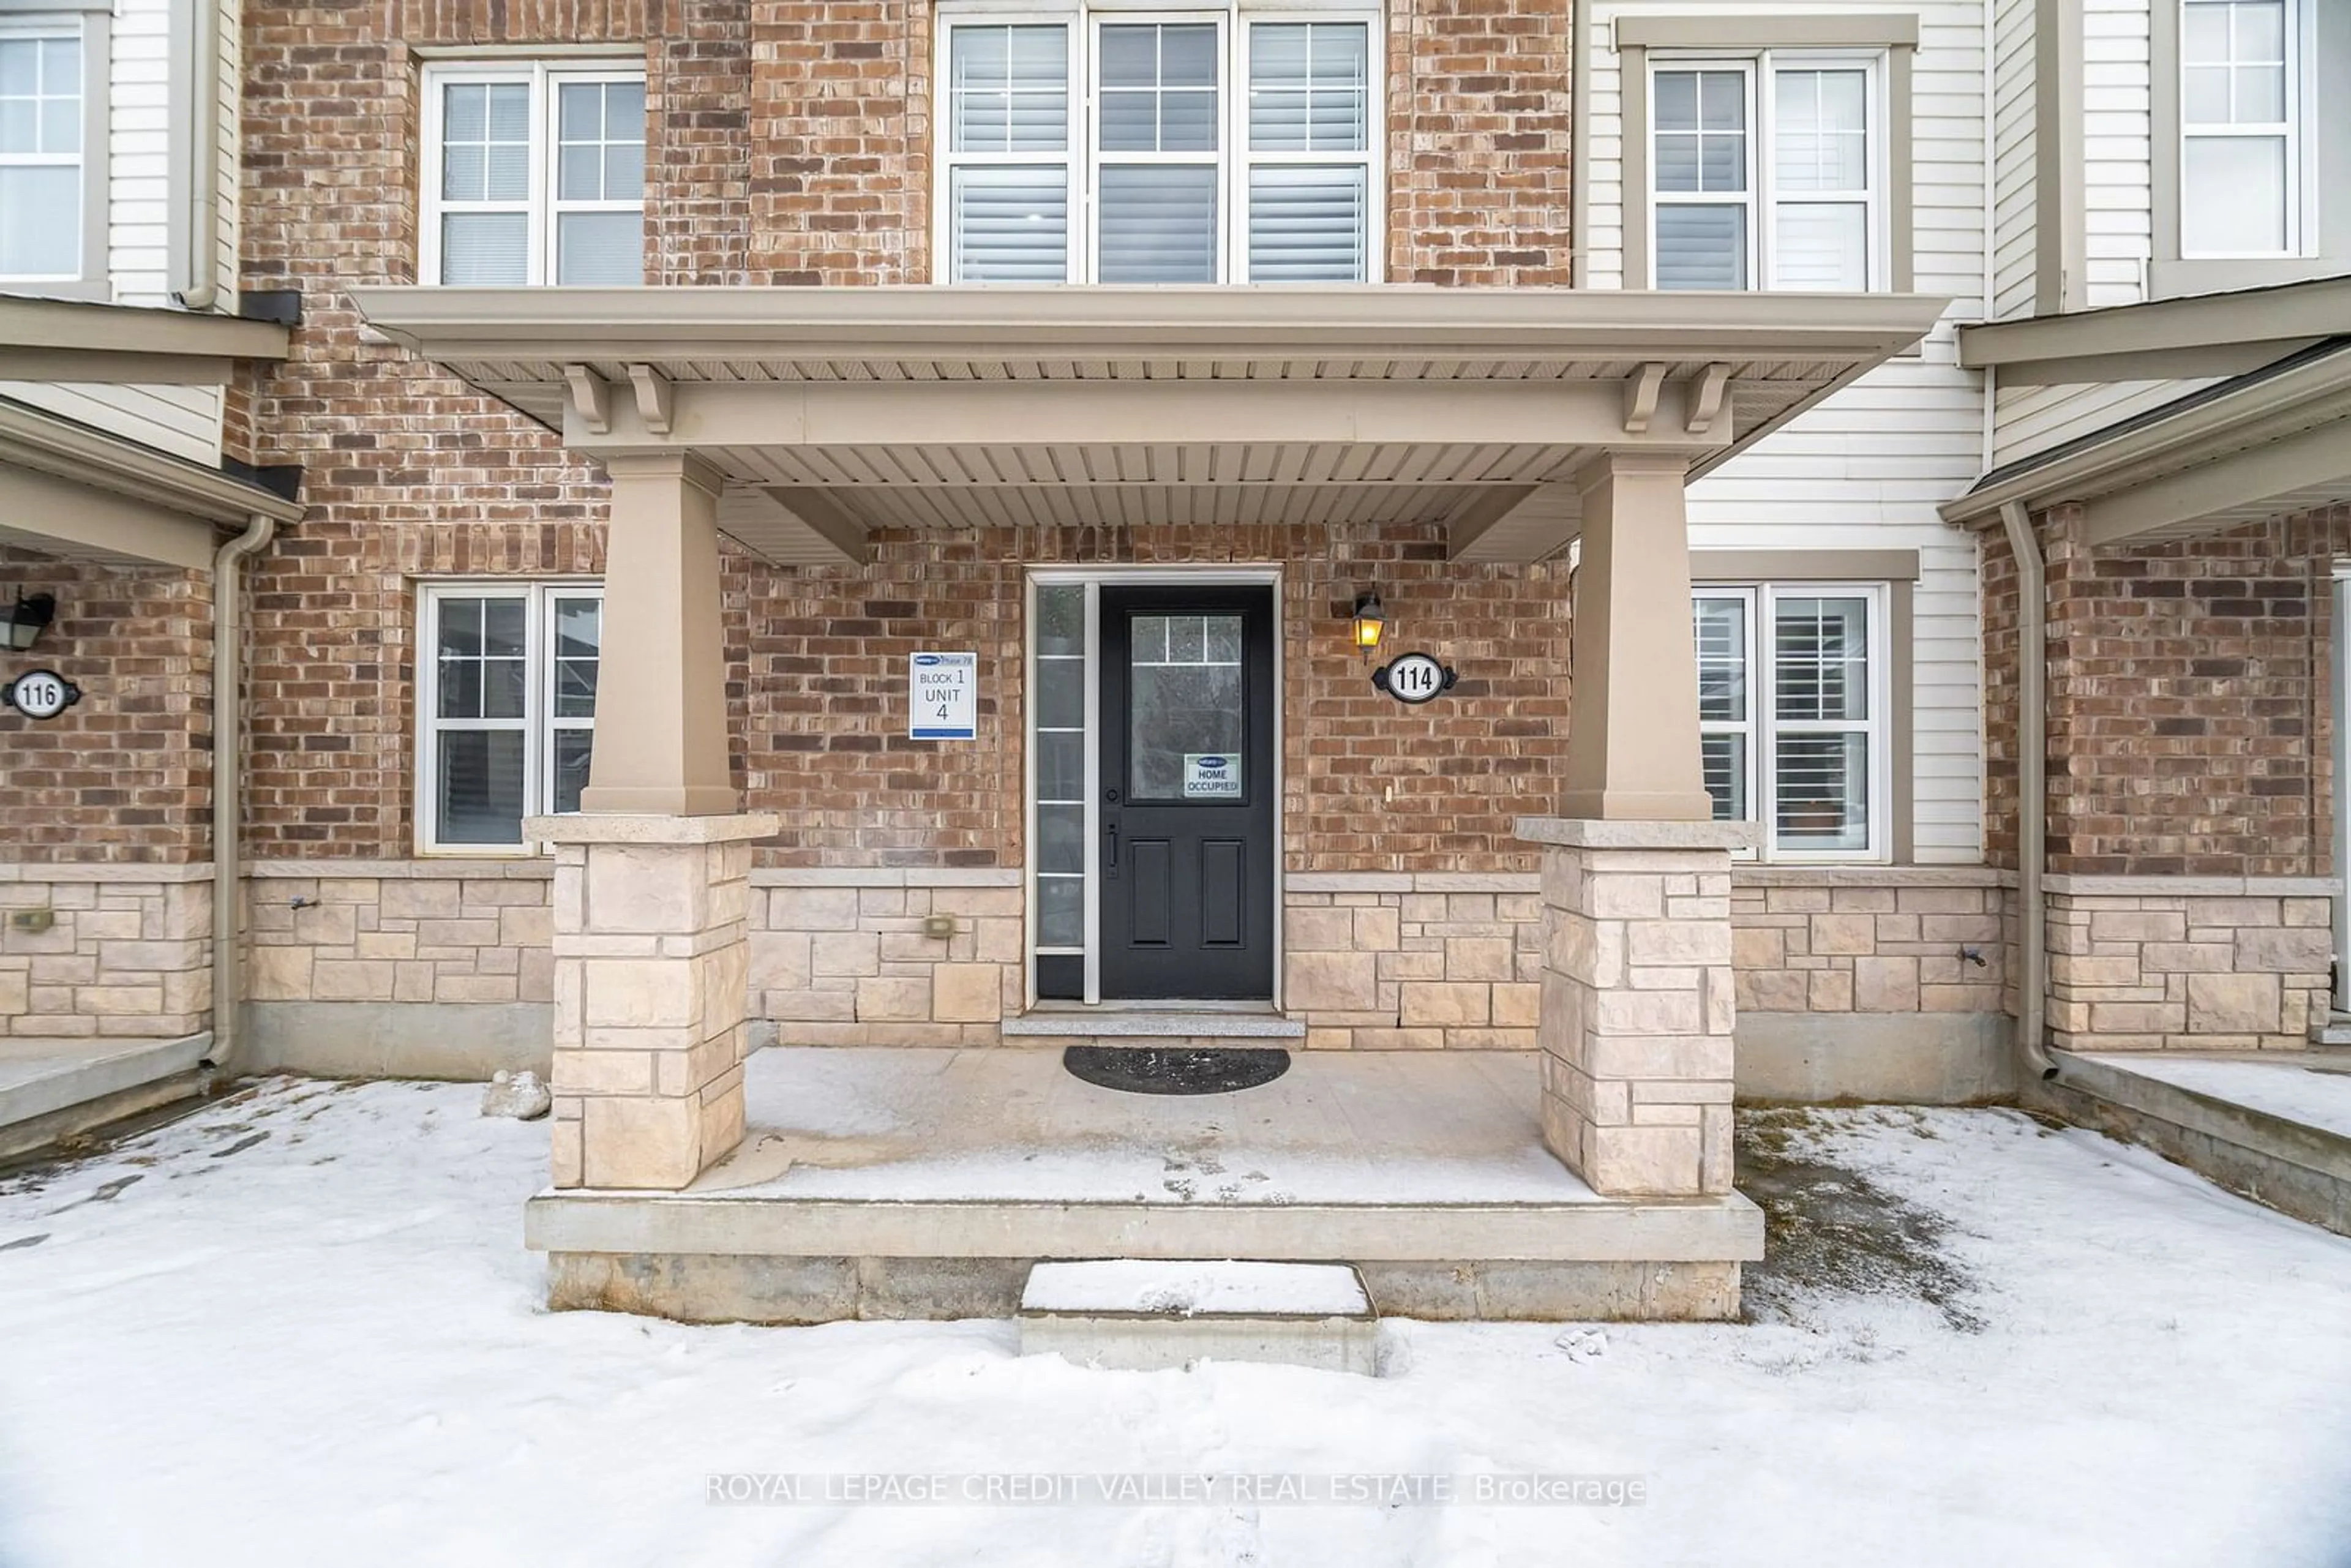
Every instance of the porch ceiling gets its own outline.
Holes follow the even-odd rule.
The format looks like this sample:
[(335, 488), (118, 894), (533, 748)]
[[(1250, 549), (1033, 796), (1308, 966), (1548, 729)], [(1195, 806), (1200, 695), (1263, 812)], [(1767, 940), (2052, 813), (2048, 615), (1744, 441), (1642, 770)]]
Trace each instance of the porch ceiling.
[(1699, 474), (1924, 335), (1945, 302), (1915, 296), (1763, 296), (1371, 286), (1318, 288), (359, 289), (356, 298), (375, 329), (538, 419), (590, 455), (687, 450), (729, 484), (723, 525), (741, 541), (778, 560), (859, 558), (865, 530), (1013, 524), (1443, 522), (1462, 559), (1531, 560), (1562, 546), (1576, 526), (1571, 476), (1598, 451), (1635, 447), (1679, 451)]

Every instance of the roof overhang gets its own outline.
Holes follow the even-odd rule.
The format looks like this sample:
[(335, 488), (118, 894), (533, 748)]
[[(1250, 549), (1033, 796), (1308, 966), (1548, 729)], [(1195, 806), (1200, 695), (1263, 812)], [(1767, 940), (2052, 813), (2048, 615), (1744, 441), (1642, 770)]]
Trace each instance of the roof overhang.
[(2351, 501), (2351, 336), (2321, 344), (1988, 474), (1970, 493), (1942, 506), (1940, 515), (1954, 524), (1986, 525), (2011, 503), (2036, 512), (2064, 504), (2083, 507), (2083, 537), (2094, 547), (2197, 536), (2273, 517)]
[(137, 308), (53, 299), (0, 297), (0, 382), (47, 382), (198, 385), (226, 385), (239, 360), (284, 361), (291, 351), (289, 329), (278, 324), (178, 309)]
[(205, 570), (212, 566), (217, 525), (243, 528), (257, 514), (287, 523), (301, 517), (303, 506), (271, 490), (6, 399), (0, 399), (0, 541), (57, 556), (122, 564), (162, 564)]
[(2351, 276), (1965, 327), (1959, 331), (1961, 366), (1995, 371), (2001, 384), (2048, 385), (2231, 376), (2256, 370), (2325, 340), (2351, 334)]
[(1921, 296), (1712, 294), (1346, 286), (1312, 287), (356, 288), (354, 298), (376, 330), (530, 414), (590, 456), (688, 451), (726, 480), (721, 526), (775, 560), (862, 559), (867, 530), (1004, 524), (1444, 522), (1457, 557), (1499, 560), (1538, 559), (1573, 537), (1574, 475), (1601, 450), (1674, 450), (1700, 474), (1926, 335), (1947, 302)]

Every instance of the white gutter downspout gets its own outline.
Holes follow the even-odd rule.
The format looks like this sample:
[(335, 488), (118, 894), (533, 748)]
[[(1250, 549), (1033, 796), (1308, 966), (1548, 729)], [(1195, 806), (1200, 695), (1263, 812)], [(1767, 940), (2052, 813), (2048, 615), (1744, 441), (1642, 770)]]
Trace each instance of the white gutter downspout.
[(218, 548), (214, 563), (214, 745), (212, 804), (213, 859), (213, 1025), (211, 1048), (204, 1064), (216, 1075), (224, 1074), (235, 1050), (240, 993), (240, 826), (243, 773), (241, 706), (240, 583), (242, 562), (269, 543), (277, 528), (271, 517), (254, 513), (244, 532)]
[(216, 208), (218, 196), (220, 61), (219, 57), (218, 0), (190, 0), (191, 22), (189, 71), (192, 125), (186, 214), (189, 287), (178, 295), (180, 304), (190, 311), (211, 311), (218, 304)]
[(2043, 881), (2046, 862), (2046, 607), (2045, 566), (2024, 504), (2011, 500), (2000, 510), (2019, 576), (2019, 711), (2016, 738), (2020, 802), (2019, 859), (2022, 973), (2019, 985), (2018, 1043), (2024, 1064), (2044, 1081), (2057, 1077), (2059, 1067), (2044, 1046), (2047, 981), (2046, 928)]

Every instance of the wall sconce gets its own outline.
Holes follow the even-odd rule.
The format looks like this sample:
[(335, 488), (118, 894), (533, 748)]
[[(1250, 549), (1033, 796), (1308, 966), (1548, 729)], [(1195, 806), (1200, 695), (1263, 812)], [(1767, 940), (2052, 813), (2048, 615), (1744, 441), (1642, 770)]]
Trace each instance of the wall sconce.
[(7, 645), (11, 651), (21, 653), (31, 649), (42, 632), (54, 621), (55, 601), (53, 594), (42, 593), (26, 596), (20, 589), (7, 624)]
[(1385, 619), (1380, 599), (1374, 591), (1357, 596), (1353, 611), (1353, 629), (1354, 644), (1367, 658), (1381, 646), (1385, 629)]

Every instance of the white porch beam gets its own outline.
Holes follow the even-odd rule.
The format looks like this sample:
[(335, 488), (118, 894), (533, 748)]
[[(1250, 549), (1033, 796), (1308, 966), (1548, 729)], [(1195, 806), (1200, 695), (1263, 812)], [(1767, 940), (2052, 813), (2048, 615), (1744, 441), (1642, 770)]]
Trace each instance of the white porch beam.
[(1623, 387), (1614, 381), (1479, 382), (1237, 382), (1174, 381), (1101, 382), (678, 383), (674, 387), (666, 431), (655, 429), (641, 407), (613, 406), (609, 433), (591, 433), (575, 410), (566, 409), (565, 441), (593, 453), (686, 447), (1034, 446), (1318, 444), (1662, 446), (1696, 456), (1728, 445), (1728, 431), (1692, 436), (1683, 386), (1662, 382), (1647, 432), (1627, 435)]
[(829, 564), (862, 565), (872, 559), (866, 523), (821, 490), (728, 484), (719, 501), (716, 526), (731, 538), (772, 563), (782, 565)]
[(2083, 522), (2085, 537), (2092, 546), (2112, 544), (2194, 521), (2210, 513), (2239, 509), (2267, 497), (2336, 485), (2351, 488), (2351, 441), (2341, 423), (2330, 423), (2274, 442), (2159, 476), (2126, 489), (2085, 502)]

